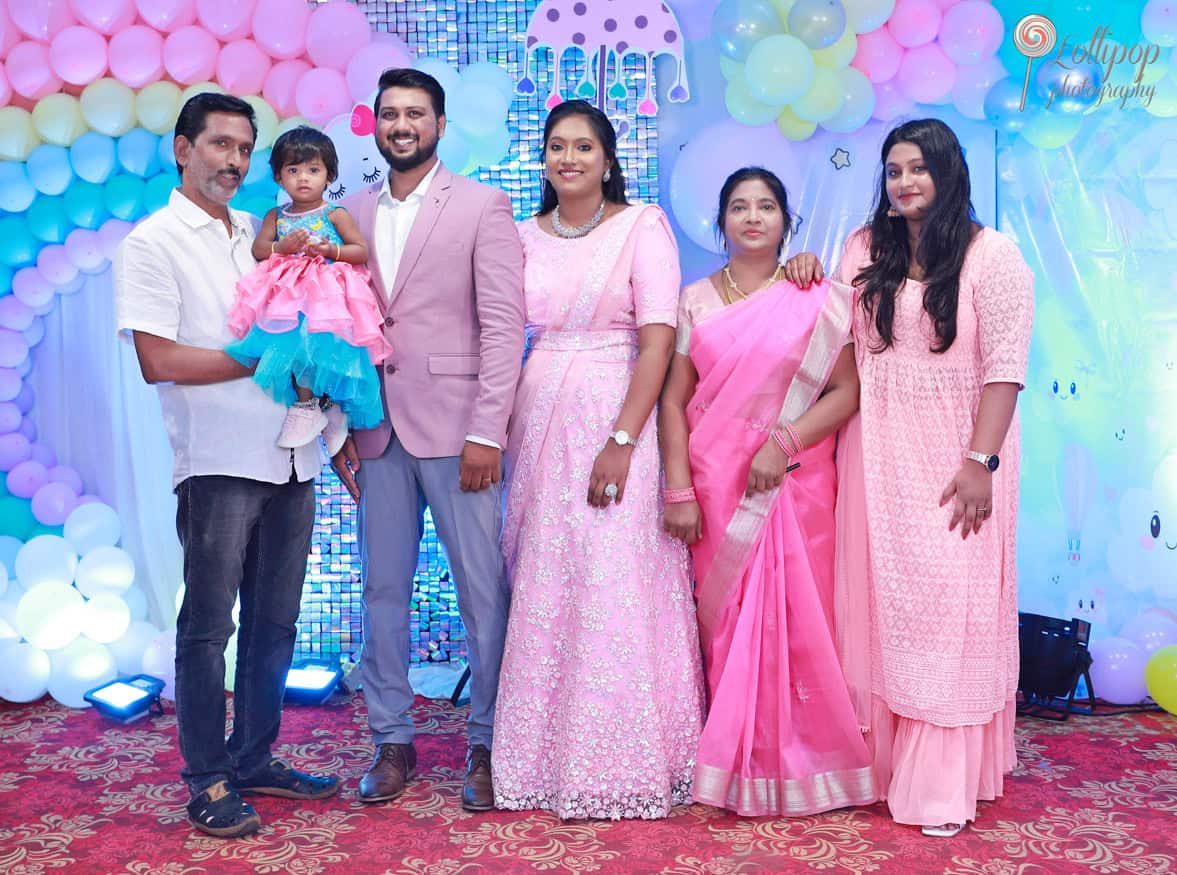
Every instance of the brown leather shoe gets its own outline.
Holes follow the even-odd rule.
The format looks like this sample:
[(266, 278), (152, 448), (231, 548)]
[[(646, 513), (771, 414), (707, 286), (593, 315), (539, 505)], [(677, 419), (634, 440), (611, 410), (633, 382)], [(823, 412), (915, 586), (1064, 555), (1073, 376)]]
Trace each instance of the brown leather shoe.
[(461, 798), (462, 808), (468, 811), (486, 811), (494, 809), (494, 796), (491, 769), (491, 751), (485, 746), (477, 744), (470, 746), (467, 757), (467, 771)]
[(359, 799), (364, 802), (379, 802), (393, 800), (402, 794), (408, 781), (414, 777), (417, 759), (415, 750), (412, 744), (379, 744), (372, 764), (361, 780), (359, 787)]

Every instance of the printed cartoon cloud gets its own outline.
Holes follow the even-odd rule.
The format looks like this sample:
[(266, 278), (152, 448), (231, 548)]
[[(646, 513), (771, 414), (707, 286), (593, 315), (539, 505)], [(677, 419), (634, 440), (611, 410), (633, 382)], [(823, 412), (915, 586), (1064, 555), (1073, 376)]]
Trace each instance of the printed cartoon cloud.
[(1151, 489), (1129, 489), (1120, 502), (1120, 530), (1108, 546), (1108, 565), (1114, 579), (1121, 585), (1134, 592), (1150, 590), (1161, 599), (1177, 598), (1177, 453), (1165, 457), (1155, 471)]

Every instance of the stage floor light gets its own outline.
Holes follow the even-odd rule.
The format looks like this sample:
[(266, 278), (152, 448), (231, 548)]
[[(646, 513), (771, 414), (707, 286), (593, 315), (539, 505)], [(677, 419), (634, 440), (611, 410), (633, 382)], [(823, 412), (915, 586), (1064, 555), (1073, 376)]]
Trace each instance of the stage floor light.
[(83, 699), (93, 705), (96, 711), (117, 722), (125, 724), (135, 721), (149, 714), (161, 715), (163, 711), (160, 696), (165, 686), (165, 681), (148, 675), (141, 674), (129, 678), (112, 681), (92, 689), (84, 694)]
[(322, 704), (331, 696), (343, 675), (342, 669), (338, 667), (334, 668), (319, 664), (299, 664), (291, 667), (288, 673), (286, 682), (285, 701), (297, 704)]

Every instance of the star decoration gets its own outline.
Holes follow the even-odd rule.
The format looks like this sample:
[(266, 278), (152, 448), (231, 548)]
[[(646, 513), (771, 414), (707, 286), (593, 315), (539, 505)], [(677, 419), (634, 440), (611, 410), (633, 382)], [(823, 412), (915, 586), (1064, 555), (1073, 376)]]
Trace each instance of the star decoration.
[(830, 161), (838, 171), (851, 165), (849, 152), (839, 146), (830, 157)]

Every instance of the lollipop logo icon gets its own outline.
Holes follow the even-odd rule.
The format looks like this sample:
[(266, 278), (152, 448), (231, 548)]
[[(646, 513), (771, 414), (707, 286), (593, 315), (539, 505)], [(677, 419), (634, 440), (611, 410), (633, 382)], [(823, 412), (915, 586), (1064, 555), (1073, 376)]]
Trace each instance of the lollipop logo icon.
[(1048, 17), (1038, 14), (1031, 14), (1022, 18), (1014, 28), (1013, 39), (1016, 47), (1027, 59), (1026, 70), (1019, 112), (1024, 110), (1033, 59), (1043, 57), (1052, 51), (1057, 41), (1057, 32), (1054, 24)]

